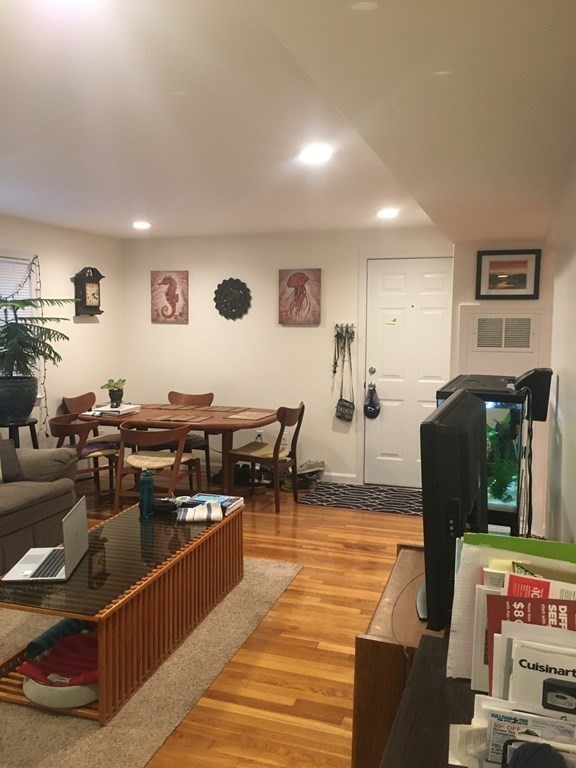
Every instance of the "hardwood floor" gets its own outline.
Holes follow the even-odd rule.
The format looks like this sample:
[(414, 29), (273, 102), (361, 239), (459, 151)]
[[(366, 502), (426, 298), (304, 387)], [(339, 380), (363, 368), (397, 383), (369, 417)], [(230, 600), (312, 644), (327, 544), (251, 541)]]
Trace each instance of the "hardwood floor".
[[(350, 767), (353, 689), (353, 660), (355, 635), (365, 630), (395, 560), (397, 542), (422, 542), (422, 521), (420, 517), (294, 505), (289, 493), (282, 493), (282, 513), (276, 516), (271, 493), (247, 499), (245, 515), (245, 556), (299, 562), (303, 569), (221, 674), (149, 763), (147, 768), (267, 768), (346, 768)], [(108, 508), (98, 507), (89, 514), (96, 519), (108, 514)]]

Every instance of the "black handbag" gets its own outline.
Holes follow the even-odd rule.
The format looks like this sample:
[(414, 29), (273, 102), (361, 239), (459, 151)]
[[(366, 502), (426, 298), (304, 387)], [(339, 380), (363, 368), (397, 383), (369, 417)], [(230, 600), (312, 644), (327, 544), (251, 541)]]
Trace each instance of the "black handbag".
[(354, 413), (355, 407), (355, 403), (342, 397), (340, 397), (336, 405), (336, 417), (343, 421), (352, 421)]

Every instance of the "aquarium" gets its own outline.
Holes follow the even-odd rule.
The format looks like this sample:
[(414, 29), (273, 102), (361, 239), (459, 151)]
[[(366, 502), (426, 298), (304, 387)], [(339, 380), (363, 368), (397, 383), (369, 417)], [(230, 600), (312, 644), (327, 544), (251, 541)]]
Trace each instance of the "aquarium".
[(508, 512), (517, 512), (519, 505), (519, 477), (521, 461), (522, 427), (524, 405), (520, 403), (508, 403), (496, 401), (485, 401), (486, 412), (487, 448), (487, 489), (489, 509)]
[(513, 535), (518, 535), (520, 527), (520, 511), (522, 450), (526, 394), (515, 389), (513, 377), (486, 375), (461, 375), (452, 380), (436, 393), (438, 404), (444, 401), (457, 389), (465, 389), (482, 398), (485, 402), (486, 414), (487, 484), (488, 522), (493, 525), (508, 527)]

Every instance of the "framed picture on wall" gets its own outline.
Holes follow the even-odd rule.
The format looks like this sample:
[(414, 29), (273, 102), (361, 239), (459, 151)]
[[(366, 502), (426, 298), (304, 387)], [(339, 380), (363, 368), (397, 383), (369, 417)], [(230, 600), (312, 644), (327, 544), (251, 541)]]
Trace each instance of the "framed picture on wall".
[(321, 269), (315, 268), (311, 269), (279, 269), (279, 323), (286, 326), (290, 325), (299, 326), (314, 326), (320, 324), (321, 312)]
[(151, 271), (151, 323), (178, 324), (187, 324), (189, 312), (188, 285), (188, 271), (177, 270), (179, 271)]
[(538, 299), (539, 295), (540, 263), (541, 253), (540, 248), (532, 250), (483, 250), (477, 252), (476, 290), (475, 299)]

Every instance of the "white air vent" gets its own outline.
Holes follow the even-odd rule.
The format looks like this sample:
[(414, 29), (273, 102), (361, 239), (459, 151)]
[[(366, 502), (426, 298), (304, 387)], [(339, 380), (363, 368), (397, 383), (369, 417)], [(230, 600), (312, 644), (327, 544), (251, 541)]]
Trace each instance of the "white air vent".
[(515, 350), (525, 352), (532, 352), (533, 338), (533, 316), (522, 316), (514, 315), (508, 316), (504, 315), (498, 316), (482, 316), (478, 315), (475, 317), (474, 332), (475, 338), (474, 351), (495, 351), (510, 352)]

